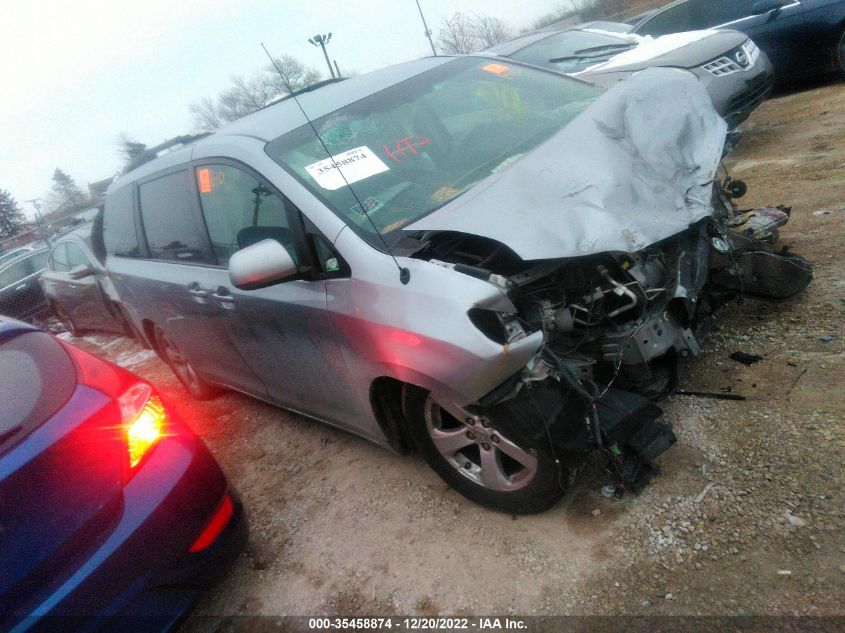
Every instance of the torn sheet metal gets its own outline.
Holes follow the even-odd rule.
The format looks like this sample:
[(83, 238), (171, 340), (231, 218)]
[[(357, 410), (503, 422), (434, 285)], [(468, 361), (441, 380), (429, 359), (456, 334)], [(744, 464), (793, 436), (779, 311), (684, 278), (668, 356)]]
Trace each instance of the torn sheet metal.
[(610, 251), (633, 252), (680, 232), (711, 213), (712, 184), (723, 149), (727, 126), (714, 110), (709, 95), (689, 71), (652, 67), (614, 86), (551, 139), (448, 204), (410, 226), (408, 230), (449, 230), (481, 235), (506, 244), (525, 260), (581, 256)]
[(727, 223), (730, 228), (748, 237), (760, 240), (777, 239), (777, 229), (786, 224), (789, 219), (789, 208), (762, 207), (757, 209), (740, 214), (730, 219)]

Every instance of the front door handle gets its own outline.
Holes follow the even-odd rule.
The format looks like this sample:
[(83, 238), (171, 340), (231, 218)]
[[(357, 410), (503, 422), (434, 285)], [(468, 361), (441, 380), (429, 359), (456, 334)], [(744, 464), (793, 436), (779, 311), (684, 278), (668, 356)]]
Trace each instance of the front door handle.
[(234, 304), (234, 297), (230, 294), (228, 290), (224, 288), (219, 288), (211, 295), (213, 299), (221, 303), (226, 304)]

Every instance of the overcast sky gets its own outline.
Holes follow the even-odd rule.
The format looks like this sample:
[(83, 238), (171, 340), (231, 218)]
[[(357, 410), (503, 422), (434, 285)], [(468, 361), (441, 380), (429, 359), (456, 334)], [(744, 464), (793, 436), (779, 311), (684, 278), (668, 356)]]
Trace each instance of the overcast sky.
[[(274, 55), (288, 53), (327, 74), (322, 52), (306, 42), (312, 34), (333, 32), (328, 50), (342, 71), (367, 71), (430, 54), (414, 0), (370, 0), (309, 2), (302, 0), (139, 0), (0, 0), (0, 77), (3, 83), (0, 101), (0, 188), (9, 190), (28, 214), (32, 208), (23, 201), (46, 194), (54, 168), (61, 167), (82, 186), (113, 174), (119, 167), (116, 138), (122, 131), (150, 146), (192, 129), (188, 105), (203, 96), (215, 96), (226, 87), (231, 74), (250, 74), (267, 63), (259, 44), (263, 41)], [(456, 11), (485, 13), (499, 17), (517, 29), (528, 25), (535, 19), (566, 4), (561, 0), (420, 0), (434, 34), (443, 19)]]

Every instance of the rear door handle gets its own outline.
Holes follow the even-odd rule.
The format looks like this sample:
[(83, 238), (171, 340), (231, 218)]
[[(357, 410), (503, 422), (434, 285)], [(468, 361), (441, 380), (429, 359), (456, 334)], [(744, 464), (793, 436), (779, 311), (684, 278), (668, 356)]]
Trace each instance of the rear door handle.
[(207, 290), (199, 288), (189, 288), (188, 292), (193, 296), (199, 298), (206, 298), (209, 296), (209, 292)]

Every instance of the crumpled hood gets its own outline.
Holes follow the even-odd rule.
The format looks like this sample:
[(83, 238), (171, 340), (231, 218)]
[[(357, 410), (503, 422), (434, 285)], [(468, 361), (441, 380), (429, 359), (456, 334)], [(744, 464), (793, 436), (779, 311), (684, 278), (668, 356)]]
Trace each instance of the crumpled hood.
[(612, 251), (633, 252), (685, 230), (689, 225), (711, 214), (712, 185), (722, 153), (727, 126), (713, 108), (708, 93), (688, 71), (652, 67), (615, 85), (560, 131), (543, 144), (441, 208), (409, 226), (408, 230), (447, 230), (479, 235), (504, 243), (525, 260), (572, 257)]

